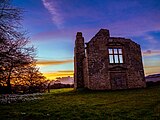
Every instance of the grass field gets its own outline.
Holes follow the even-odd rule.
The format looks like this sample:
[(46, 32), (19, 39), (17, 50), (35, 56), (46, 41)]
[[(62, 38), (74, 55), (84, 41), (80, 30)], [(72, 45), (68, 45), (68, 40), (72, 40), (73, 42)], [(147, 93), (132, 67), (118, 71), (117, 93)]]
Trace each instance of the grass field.
[(0, 120), (55, 120), (62, 120), (66, 119), (71, 120), (83, 120), (87, 119), (92, 120), (108, 120), (112, 119), (112, 120), (116, 119), (121, 120), (131, 120), (129, 119), (135, 120), (139, 119), (150, 120), (160, 120), (160, 86), (157, 86), (144, 89), (125, 90), (121, 91), (75, 91), (71, 88), (67, 89), (52, 90), (51, 93), (42, 95), (43, 99), (32, 101), (20, 103), (16, 103), (7, 105), (0, 105)]

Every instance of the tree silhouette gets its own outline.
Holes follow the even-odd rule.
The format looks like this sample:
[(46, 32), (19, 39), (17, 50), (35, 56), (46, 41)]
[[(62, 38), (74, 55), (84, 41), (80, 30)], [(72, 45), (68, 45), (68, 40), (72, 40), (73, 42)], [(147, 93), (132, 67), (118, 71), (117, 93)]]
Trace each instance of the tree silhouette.
[(20, 30), (21, 26), (20, 22), (22, 19), (22, 13), (23, 13), (22, 9), (18, 8), (15, 7), (11, 5), (11, 1), (9, 0), (0, 0), (0, 32), (1, 40), (4, 40), (1, 38), (10, 39), (16, 39), (23, 36), (24, 33), (18, 31), (19, 28)]
[(7, 86), (6, 94), (7, 93), (12, 93), (12, 84), (15, 85), (16, 81), (18, 81), (24, 84), (20, 84), (26, 86), (27, 85), (30, 87), (34, 87), (35, 81), (36, 83), (36, 87), (41, 85), (43, 85), (39, 83), (43, 82), (44, 84), (44, 80), (45, 78), (43, 76), (36, 67), (35, 64), (36, 60), (34, 59), (35, 57), (35, 49), (33, 46), (29, 46), (28, 43), (28, 38), (26, 38), (24, 32), (20, 31), (21, 25), (20, 26), (20, 21), (22, 18), (22, 10), (18, 8), (12, 6), (10, 0), (0, 0), (0, 87), (3, 86)]
[(19, 39), (21, 40), (5, 40), (5, 42), (0, 44), (0, 62), (1, 68), (0, 66), (1, 74), (1, 83), (5, 83), (7, 85), (8, 89), (8, 93), (12, 92), (11, 91), (11, 80), (12, 74), (16, 72), (18, 67), (22, 67), (31, 64), (34, 60), (34, 48), (32, 47), (26, 47), (27, 43), (27, 40), (23, 39)]
[(22, 87), (18, 89), (21, 91), (23, 91), (23, 93), (27, 93), (42, 92), (46, 89), (46, 82), (47, 84), (46, 78), (41, 74), (43, 73), (40, 73), (38, 68), (36, 68), (35, 64), (31, 64), (27, 65), (23, 67), (18, 67), (19, 71), (18, 69), (16, 73), (15, 72), (12, 79), (14, 83), (14, 86), (18, 86)]

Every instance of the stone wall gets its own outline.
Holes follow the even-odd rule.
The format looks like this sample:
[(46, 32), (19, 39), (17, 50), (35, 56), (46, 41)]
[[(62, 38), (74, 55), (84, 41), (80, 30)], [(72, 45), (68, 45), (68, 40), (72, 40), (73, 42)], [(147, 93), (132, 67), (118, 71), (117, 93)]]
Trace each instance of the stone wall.
[[(146, 85), (146, 83), (144, 77), (144, 73), (142, 59), (140, 45), (139, 45), (131, 40), (130, 39), (120, 38), (112, 37), (109, 39), (109, 43), (108, 46), (119, 47), (121, 47), (123, 51), (123, 57), (124, 63), (122, 64), (115, 64), (109, 65), (109, 68), (117, 67), (121, 67), (123, 69), (118, 70), (117, 73), (120, 72), (124, 73), (124, 71), (126, 75), (125, 81), (126, 79), (126, 88), (124, 84), (124, 87), (121, 89), (130, 88), (134, 88), (145, 87)], [(111, 81), (111, 77), (110, 75), (110, 79)], [(116, 77), (116, 74), (115, 75)]]
[(140, 45), (139, 45), (135, 43), (130, 40), (129, 39), (130, 43), (128, 47), (127, 45), (126, 48), (129, 49), (125, 52), (127, 52), (127, 57), (128, 61), (127, 59), (128, 63), (127, 61), (128, 70), (127, 74), (129, 79), (128, 80), (128, 88), (136, 88), (145, 87), (146, 85), (144, 74), (143, 64), (142, 61), (141, 50)]
[(111, 82), (108, 80), (108, 71), (107, 73), (108, 66), (105, 64), (108, 63), (108, 58), (106, 44), (107, 44), (107, 40), (109, 37), (109, 31), (102, 30), (96, 34), (87, 45), (87, 51), (88, 67), (89, 79), (89, 83), (88, 88), (91, 89), (98, 90), (109, 89), (111, 88), (110, 84), (107, 83)]
[(83, 60), (83, 69), (84, 83), (84, 87), (87, 88), (88, 88), (89, 82), (88, 68), (88, 62), (86, 56)]
[(74, 55), (74, 88), (76, 89), (80, 88), (84, 88), (84, 78), (83, 74), (84, 75), (83, 69), (84, 65), (83, 67), (83, 61), (85, 57), (85, 53), (84, 42), (84, 38), (82, 37), (82, 33), (80, 32), (78, 32), (76, 36), (75, 44)]

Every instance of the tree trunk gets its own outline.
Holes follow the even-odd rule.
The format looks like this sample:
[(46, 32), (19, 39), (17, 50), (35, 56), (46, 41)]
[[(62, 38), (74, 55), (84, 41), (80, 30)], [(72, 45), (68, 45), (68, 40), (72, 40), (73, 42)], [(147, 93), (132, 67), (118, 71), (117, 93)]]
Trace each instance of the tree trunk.
[(10, 94), (12, 93), (11, 82), (10, 84), (11, 75), (13, 67), (11, 65), (11, 69), (10, 67), (8, 78), (6, 82), (7, 86), (7, 93)]
[(50, 83), (49, 82), (47, 87), (48, 89), (48, 93), (50, 93)]

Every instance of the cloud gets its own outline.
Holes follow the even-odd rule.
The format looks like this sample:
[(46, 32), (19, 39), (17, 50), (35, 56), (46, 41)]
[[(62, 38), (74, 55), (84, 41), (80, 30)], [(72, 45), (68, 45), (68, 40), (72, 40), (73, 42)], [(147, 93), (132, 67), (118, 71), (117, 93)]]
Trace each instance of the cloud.
[(72, 70), (66, 70), (64, 71), (49, 72), (46, 72), (42, 74), (49, 79), (56, 79), (58, 77), (69, 77), (67, 76), (73, 77), (74, 71)]
[(160, 68), (160, 66), (144, 66), (144, 68), (148, 69), (149, 68)]
[(35, 63), (39, 66), (43, 66), (54, 65), (66, 64), (69, 63), (73, 63), (73, 59), (68, 59), (70, 60), (58, 60), (60, 61), (56, 60), (42, 60), (44, 61), (40, 60), (42, 61), (37, 61), (37, 63)]
[(145, 35), (144, 37), (149, 43), (154, 44), (158, 44), (158, 42), (154, 37), (154, 36), (149, 35)]
[(46, 41), (44, 42), (49, 41), (51, 40), (52, 42), (54, 38), (54, 41), (59, 41), (61, 39), (65, 41), (66, 40), (70, 40), (73, 44), (74, 39), (75, 40), (77, 32), (82, 32), (86, 42), (90, 40), (99, 30), (101, 28), (83, 28), (83, 26), (79, 26), (77, 29), (77, 27), (73, 27), (71, 26), (70, 28), (60, 29), (62, 30), (50, 31), (46, 31), (40, 32), (38, 33), (33, 35), (32, 38), (33, 41)]
[(143, 56), (151, 56), (160, 55), (160, 50), (146, 50), (148, 51), (144, 51), (142, 52)]
[(61, 15), (59, 9), (58, 11), (57, 5), (55, 1), (52, 1), (52, 2), (48, 0), (42, 0), (44, 6), (49, 12), (51, 14), (53, 23), (59, 28), (61, 28), (63, 23), (63, 19)]
[(159, 73), (160, 69), (160, 66), (145, 66), (144, 69), (146, 77), (147, 75), (156, 74), (158, 73), (159, 75), (160, 71)]
[[(150, 10), (149, 12), (147, 11), (143, 11), (143, 13), (139, 14), (135, 13), (131, 16), (126, 19), (119, 19), (114, 21), (109, 24), (110, 29), (112, 30), (115, 35), (126, 36), (136, 36), (145, 35), (143, 34), (151, 31), (159, 31), (160, 29), (160, 25), (159, 18), (160, 20), (159, 10)], [(122, 15), (126, 15), (129, 13), (125, 14), (122, 12), (118, 14)], [(153, 39), (150, 37), (150, 38), (147, 36), (149, 39)], [(121, 17), (119, 18), (124, 18), (122, 17)]]
[(73, 30), (68, 30), (67, 28), (64, 32), (63, 29), (59, 30), (53, 31), (45, 31), (37, 33), (32, 36), (32, 40), (37, 41), (35, 40), (40, 41), (40, 40), (42, 41), (46, 40), (45, 41), (50, 39), (54, 40), (52, 39), (57, 39), (57, 41), (61, 38), (63, 38), (65, 40), (68, 38), (72, 39), (71, 38), (71, 37), (73, 34)]
[(159, 70), (160, 72), (160, 60), (159, 56), (151, 56), (150, 54), (154, 55), (155, 53), (154, 54), (150, 53), (150, 51), (149, 51), (145, 53), (148, 55), (146, 56), (144, 56), (144, 67), (145, 75), (155, 74), (160, 73)]

